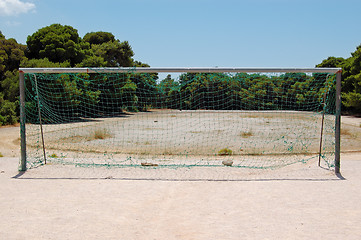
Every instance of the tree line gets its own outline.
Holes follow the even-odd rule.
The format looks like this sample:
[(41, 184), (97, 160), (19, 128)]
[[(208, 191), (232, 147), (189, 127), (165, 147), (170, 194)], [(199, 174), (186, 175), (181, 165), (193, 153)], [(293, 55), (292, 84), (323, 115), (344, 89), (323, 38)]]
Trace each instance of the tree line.
[(7, 39), (0, 31), (0, 125), (15, 124), (19, 118), (19, 80), (18, 71), (19, 67), (26, 67), (30, 68), (39, 67), (83, 67), (87, 66), (94, 67), (138, 67), (140, 66), (145, 67), (150, 66), (133, 59), (134, 53), (129, 43), (130, 42), (117, 40), (112, 33), (99, 31), (87, 33), (83, 38), (80, 37), (77, 30), (70, 26), (58, 24), (52, 24), (52, 25), (42, 28), (27, 37), (26, 45), (21, 44), (12, 38)]
[[(48, 89), (58, 89), (56, 93), (46, 96), (47, 100), (58, 106), (60, 102), (69, 102), (74, 109), (85, 109), (88, 104), (97, 106), (98, 112), (106, 114), (112, 111), (143, 111), (150, 107), (185, 109), (288, 109), (297, 108), (287, 103), (294, 102), (299, 110), (317, 109), (321, 106), (310, 106), (311, 100), (316, 100), (320, 102), (327, 85), (318, 85), (318, 82), (326, 81), (327, 76), (323, 74), (286, 74), (275, 76), (242, 73), (233, 75), (221, 74), (201, 74), (183, 73), (176, 81), (170, 75), (160, 81), (157, 74), (135, 74), (126, 73), (122, 75), (110, 74), (97, 76), (89, 74), (78, 77), (70, 75), (60, 77), (54, 74), (55, 81), (44, 80), (42, 84)], [(134, 53), (129, 42), (117, 40), (111, 32), (90, 32), (81, 38), (77, 30), (70, 26), (55, 24), (37, 30), (27, 38), (26, 45), (20, 44), (14, 39), (7, 39), (0, 31), (0, 125), (13, 124), (18, 121), (19, 111), (19, 89), (18, 67), (149, 67), (148, 64), (134, 60)], [(342, 84), (343, 109), (357, 113), (361, 113), (361, 44), (349, 59), (329, 57), (316, 67), (343, 67)], [(79, 110), (69, 115), (86, 115), (91, 111)], [(29, 104), (35, 109), (36, 102), (29, 100)], [(108, 99), (120, 99), (112, 103)], [(86, 102), (80, 105), (80, 99)]]
[(361, 114), (361, 45), (359, 45), (349, 58), (336, 57), (332, 56), (324, 60), (319, 64), (315, 67), (337, 67), (342, 68), (342, 99), (343, 109), (352, 113)]
[(38, 123), (38, 92), (41, 93), (39, 98), (41, 107), (43, 121), (47, 123), (81, 121), (85, 118), (113, 116), (126, 112), (148, 111), (153, 108), (187, 110), (286, 110), (309, 111), (325, 111), (329, 113), (334, 113), (335, 105), (335, 76), (324, 73), (315, 73), (311, 75), (303, 73), (287, 73), (279, 75), (250, 74), (242, 73), (233, 74), (225, 73), (182, 73), (176, 81), (169, 75), (159, 82), (157, 73), (137, 73), (130, 70), (129, 72), (117, 73), (89, 73), (47, 74), (27, 75), (26, 82), (28, 92), (26, 101), (28, 112), (27, 120), (34, 123)]

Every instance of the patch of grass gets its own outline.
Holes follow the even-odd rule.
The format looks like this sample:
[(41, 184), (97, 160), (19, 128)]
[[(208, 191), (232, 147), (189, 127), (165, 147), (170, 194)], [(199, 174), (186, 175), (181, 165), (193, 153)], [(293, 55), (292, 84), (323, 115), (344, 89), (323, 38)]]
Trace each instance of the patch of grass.
[(240, 133), (240, 136), (246, 138), (253, 136), (253, 135), (252, 131), (244, 131)]
[(140, 155), (149, 155), (150, 153), (151, 152), (143, 151), (138, 153)]
[(341, 136), (355, 139), (358, 139), (360, 134), (356, 129), (342, 129), (341, 127)]
[(347, 129), (341, 129), (341, 135), (346, 136), (352, 136), (352, 133)]
[(190, 131), (190, 133), (198, 134), (199, 133), (203, 133), (200, 131)]
[(0, 151), (0, 157), (4, 157), (4, 156)]
[(231, 149), (225, 148), (222, 149), (218, 151), (218, 155), (223, 156), (232, 155), (232, 153), (233, 153)]
[(48, 157), (54, 158), (58, 158), (58, 157), (55, 153), (51, 155)]
[(21, 138), (20, 137), (14, 140), (13, 141), (14, 144), (19, 145), (20, 145)]
[[(141, 142), (136, 141), (138, 142), (135, 142), (136, 145), (151, 145), (153, 144), (149, 141)], [(132, 143), (134, 142), (128, 141), (128, 143)]]
[(166, 150), (161, 154), (164, 155), (173, 155), (173, 153), (171, 151), (167, 150)]
[(61, 142), (71, 143), (75, 143), (83, 141), (84, 137), (77, 135), (73, 136), (72, 136), (61, 138), (60, 137)]
[(103, 128), (104, 129), (96, 129), (90, 137), (90, 139), (96, 139), (94, 140), (103, 139), (110, 138), (111, 136), (111, 134), (109, 133), (107, 129)]
[(247, 114), (243, 114), (239, 117), (244, 118), (259, 118), (261, 117), (257, 115)]

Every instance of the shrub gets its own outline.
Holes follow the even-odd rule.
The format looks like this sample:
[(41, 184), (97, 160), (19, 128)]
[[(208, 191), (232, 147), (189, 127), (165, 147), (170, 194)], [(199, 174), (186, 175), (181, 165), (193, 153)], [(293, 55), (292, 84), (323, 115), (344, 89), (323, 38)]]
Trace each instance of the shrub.
[(231, 153), (233, 153), (231, 149), (225, 148), (222, 149), (218, 151), (218, 155), (222, 156), (231, 155), (233, 154)]
[(2, 101), (4, 102), (0, 102), (0, 125), (11, 125), (17, 123), (18, 119), (16, 112), (18, 102), (11, 102), (7, 100)]
[(109, 134), (108, 130), (104, 128), (102, 129), (96, 129), (91, 137), (91, 139), (103, 139), (110, 138), (111, 136), (111, 134)]
[(241, 134), (240, 135), (245, 138), (247, 138), (253, 136), (253, 133), (250, 131), (246, 131), (248, 132), (241, 132)]

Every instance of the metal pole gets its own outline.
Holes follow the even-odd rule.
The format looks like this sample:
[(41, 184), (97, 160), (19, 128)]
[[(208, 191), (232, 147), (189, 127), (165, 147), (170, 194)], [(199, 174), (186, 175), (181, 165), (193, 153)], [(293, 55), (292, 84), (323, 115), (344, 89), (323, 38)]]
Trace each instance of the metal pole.
[(41, 111), (40, 100), (40, 96), (38, 91), (38, 87), (36, 75), (34, 73), (35, 83), (37, 97), (38, 109), (39, 122), (41, 131), (42, 144), (43, 148), (44, 160), (44, 164), (46, 164), (46, 155), (44, 139), (43, 128), (42, 124)]
[(20, 99), (20, 141), (21, 139), (20, 145), (21, 155), (19, 171), (26, 171), (26, 161), (27, 163), (26, 154), (26, 129), (25, 125), (26, 121), (25, 106), (25, 83), (24, 72), (20, 71), (19, 72), (19, 79)]
[(336, 109), (335, 118), (336, 116), (335, 123), (335, 173), (338, 174), (340, 173), (340, 145), (341, 125), (341, 74), (341, 70), (336, 73)]
[(207, 68), (205, 67), (165, 67), (161, 68), (153, 67), (122, 67), (118, 68), (20, 68), (20, 70), (26, 73), (125, 73), (129, 72), (146, 73), (153, 73), (162, 72), (169, 73), (178, 72), (182, 73), (186, 72), (191, 73), (198, 73), (221, 72), (231, 72), (235, 73), (239, 72), (250, 73), (262, 72), (267, 73), (275, 72), (292, 73), (300, 72), (303, 73), (335, 73), (341, 70), (338, 68), (250, 68), (228, 67)]
[(323, 102), (324, 107), (323, 105), (322, 120), (321, 127), (320, 140), (319, 153), (318, 166), (320, 166), (321, 160), (322, 149), (323, 135), (324, 124), (324, 120), (326, 105), (326, 97), (327, 93), (325, 90)]

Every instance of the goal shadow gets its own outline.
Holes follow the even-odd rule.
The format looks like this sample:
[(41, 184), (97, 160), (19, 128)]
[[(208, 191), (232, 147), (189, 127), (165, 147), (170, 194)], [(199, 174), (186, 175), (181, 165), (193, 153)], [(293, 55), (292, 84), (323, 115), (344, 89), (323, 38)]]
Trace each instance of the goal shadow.
[(116, 181), (147, 181), (188, 182), (222, 182), (229, 181), (252, 182), (279, 181), (308, 181), (312, 182), (325, 181), (333, 181), (348, 180), (340, 173), (336, 174), (330, 169), (323, 167), (318, 167), (316, 162), (309, 164), (302, 164), (300, 163), (280, 168), (272, 169), (260, 169), (238, 168), (222, 166), (216, 167), (180, 167), (176, 168), (154, 167), (124, 167), (120, 168), (94, 167), (78, 167), (71, 165), (44, 165), (19, 173), (11, 178), (26, 180), (26, 179), (39, 180), (93, 180)]

